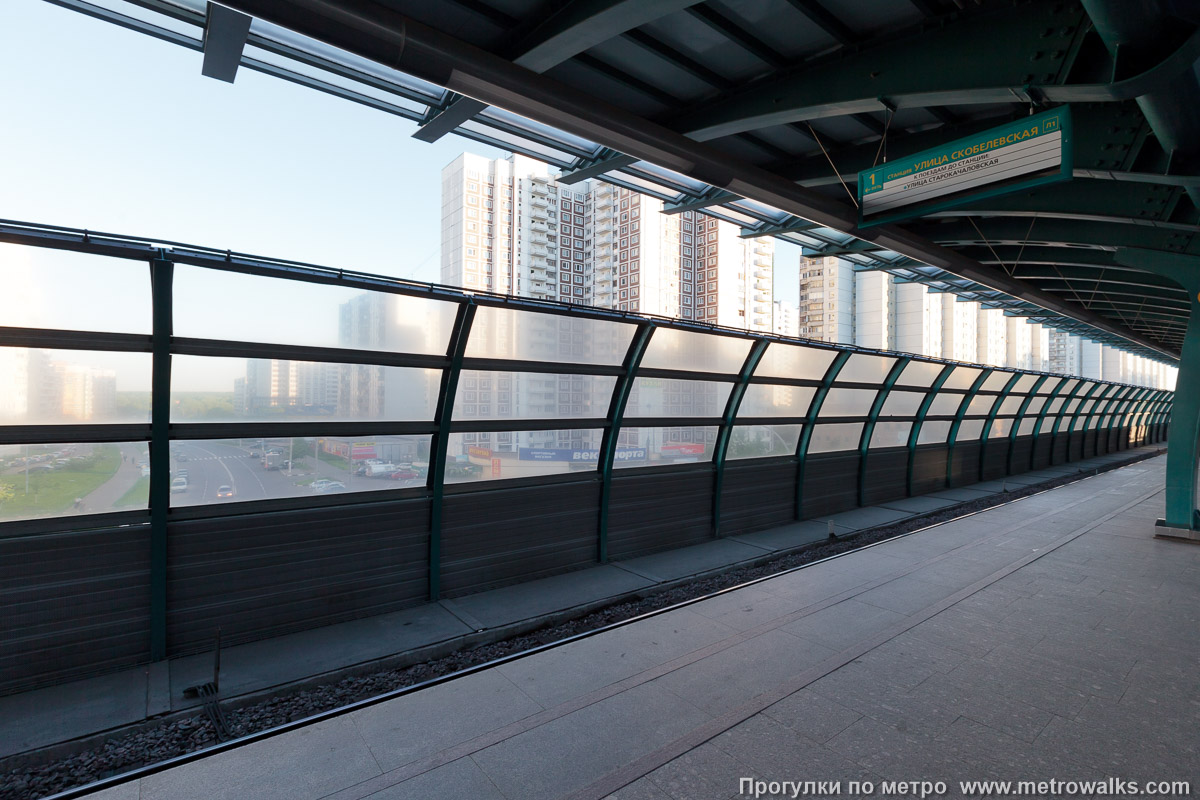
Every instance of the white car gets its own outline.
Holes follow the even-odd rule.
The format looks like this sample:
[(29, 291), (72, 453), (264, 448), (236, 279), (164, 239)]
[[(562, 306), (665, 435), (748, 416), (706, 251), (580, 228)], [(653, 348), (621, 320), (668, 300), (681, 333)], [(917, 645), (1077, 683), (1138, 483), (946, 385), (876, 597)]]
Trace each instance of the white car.
[(177, 477), (172, 480), (170, 487), (170, 493), (182, 493), (187, 491), (188, 487), (188, 482), (186, 477)]
[(345, 484), (341, 482), (323, 479), (313, 482), (310, 487), (314, 493), (324, 493), (342, 491), (346, 489)]

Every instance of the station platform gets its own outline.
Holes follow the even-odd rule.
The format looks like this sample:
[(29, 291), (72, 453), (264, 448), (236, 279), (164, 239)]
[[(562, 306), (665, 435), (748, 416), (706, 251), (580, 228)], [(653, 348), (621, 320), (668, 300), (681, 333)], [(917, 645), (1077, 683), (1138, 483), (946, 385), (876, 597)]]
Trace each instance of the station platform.
[[(697, 577), (768, 560), (790, 550), (827, 539), (831, 527), (839, 536), (937, 511), (1061, 477), (1082, 474), (1162, 450), (1151, 445), (996, 480), (860, 508), (822, 518), (649, 555), (381, 615), (226, 648), (222, 651), (221, 696), (224, 702), (249, 702), (298, 687), (326, 682), (340, 675), (416, 663), (482, 644), (493, 642)], [(185, 697), (184, 689), (212, 680), (212, 654), (202, 654), (0, 698), (0, 759), (51, 747), (64, 754), (83, 749), (106, 731), (134, 726), (168, 715), (197, 709), (202, 700)]]
[(1154, 521), (1162, 512), (1165, 459), (1155, 458), (821, 562), (606, 632), (90, 795), (105, 800), (165, 798), (423, 798), (545, 798), (653, 800), (739, 797), (748, 780), (839, 782), (839, 796), (851, 796), (850, 781), (946, 781), (948, 797), (967, 796), (958, 781), (1192, 780), (1200, 776), (1200, 672), (1200, 547), (1154, 538)]

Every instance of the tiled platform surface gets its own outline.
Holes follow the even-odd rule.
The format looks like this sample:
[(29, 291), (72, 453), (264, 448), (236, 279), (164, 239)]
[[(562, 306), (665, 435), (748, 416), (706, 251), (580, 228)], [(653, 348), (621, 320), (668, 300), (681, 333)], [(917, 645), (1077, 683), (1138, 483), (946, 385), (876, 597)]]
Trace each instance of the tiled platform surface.
[(960, 780), (1190, 780), (1200, 777), (1200, 546), (1153, 539), (1153, 521), (1161, 512), (1165, 460), (1160, 457), (821, 563), (590, 638), (96, 794), (104, 800), (174, 798), (373, 798), (598, 798), (653, 800), (739, 797), (739, 779), (839, 781), (846, 797), (850, 781), (945, 780), (955, 798)]
[[(684, 579), (742, 562), (750, 562), (827, 537), (830, 521), (841, 535), (1036, 482), (1089, 470), (1159, 448), (1149, 446), (1019, 475), (1023, 482), (994, 481), (891, 502), (746, 535), (732, 537), (374, 617), (223, 649), (221, 684), (224, 698), (253, 693), (408, 651), (422, 650), (433, 655), (458, 647), (465, 637), (500, 637), (505, 631), (526, 629), (565, 610), (601, 605), (658, 584)], [(0, 757), (81, 737), (197, 704), (183, 697), (183, 689), (211, 680), (212, 656), (204, 654), (92, 679), (0, 698)]]

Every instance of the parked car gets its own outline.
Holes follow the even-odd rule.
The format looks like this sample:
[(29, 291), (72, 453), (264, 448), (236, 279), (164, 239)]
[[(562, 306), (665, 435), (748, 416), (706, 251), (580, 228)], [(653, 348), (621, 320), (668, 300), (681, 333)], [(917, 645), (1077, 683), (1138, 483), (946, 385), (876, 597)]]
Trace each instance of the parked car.
[(342, 482), (327, 480), (320, 480), (314, 482), (311, 486), (312, 490), (317, 493), (327, 493), (345, 491), (346, 487)]
[(186, 477), (179, 476), (173, 479), (171, 483), (170, 490), (171, 493), (183, 493), (187, 491), (188, 487), (188, 482)]
[(218, 487), (216, 495), (219, 498), (227, 497), (231, 497), (235, 494), (231, 486), (226, 485), (222, 485)]
[(402, 480), (418, 478), (420, 474), (416, 471), (411, 469), (401, 469), (390, 474), (389, 477), (395, 480)]

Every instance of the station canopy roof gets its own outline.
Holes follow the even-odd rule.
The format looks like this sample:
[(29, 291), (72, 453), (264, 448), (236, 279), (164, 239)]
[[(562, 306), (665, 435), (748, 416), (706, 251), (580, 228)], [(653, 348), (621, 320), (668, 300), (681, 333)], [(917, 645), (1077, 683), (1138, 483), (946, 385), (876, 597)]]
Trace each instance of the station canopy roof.
[[(745, 236), (773, 235), (802, 246), (807, 254), (844, 256), (862, 270), (878, 270), (1160, 361), (1178, 360), (1192, 301), (1185, 289), (1144, 267), (1159, 258), (1199, 255), (1200, 159), (1200, 5), (1185, 0), (707, 0), (225, 0), (46, 0), (203, 53), (203, 73), (232, 81), (238, 68), (263, 72), (412, 120), (416, 138), (431, 141), (452, 133), (542, 160), (561, 169), (565, 182), (596, 178), (662, 198), (668, 213), (696, 209), (740, 225)], [(857, 173), (1063, 106), (1070, 108), (1072, 161), (1064, 180), (1002, 193), (979, 193), (974, 199), (883, 224), (860, 225)]]

